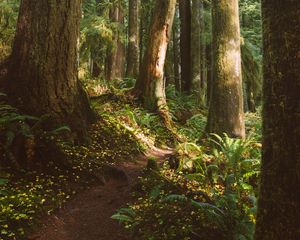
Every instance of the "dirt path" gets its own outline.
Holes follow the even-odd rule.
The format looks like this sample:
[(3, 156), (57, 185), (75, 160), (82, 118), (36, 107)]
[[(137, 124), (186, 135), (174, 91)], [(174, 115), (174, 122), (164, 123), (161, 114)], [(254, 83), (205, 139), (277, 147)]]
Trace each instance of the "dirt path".
[[(46, 218), (40, 231), (29, 238), (31, 240), (131, 240), (130, 235), (114, 220), (110, 218), (120, 207), (124, 207), (131, 199), (132, 187), (135, 185), (143, 167), (147, 164), (147, 157), (143, 156), (135, 163), (124, 163), (118, 167), (126, 173), (128, 181), (121, 180), (116, 178), (109, 178), (104, 186), (99, 185), (91, 188), (79, 194), (65, 206), (65, 208), (61, 210), (56, 214)], [(147, 154), (148, 158), (150, 156), (162, 159), (172, 152), (169, 150), (156, 149)]]

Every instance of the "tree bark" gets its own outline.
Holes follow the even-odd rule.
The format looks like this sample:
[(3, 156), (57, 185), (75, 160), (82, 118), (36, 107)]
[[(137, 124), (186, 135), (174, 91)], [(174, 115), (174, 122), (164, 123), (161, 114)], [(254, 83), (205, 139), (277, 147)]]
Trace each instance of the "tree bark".
[(79, 138), (81, 138), (86, 135), (87, 125), (93, 117), (88, 98), (78, 79), (77, 72), (77, 41), (79, 34), (79, 23), (81, 16), (81, 0), (75, 0), (57, 1), (47, 0), (22, 0), (21, 4), (15, 39), (8, 69), (8, 75), (6, 85), (6, 91), (8, 92), (11, 103), (19, 108), (27, 114), (38, 116), (50, 113), (52, 116), (53, 124), (67, 124), (77, 133)]
[(240, 33), (238, 0), (214, 0), (212, 1), (213, 51), (213, 71), (212, 94), (210, 103), (207, 130), (210, 133), (214, 133), (221, 134), (226, 133), (232, 137), (245, 137), (245, 131), (243, 105), (242, 78), (241, 67)]
[(262, 5), (264, 50), (263, 63), (264, 69), (263, 73), (264, 79), (263, 94), (264, 92), (263, 121), (263, 148), (260, 195), (258, 205), (258, 211), (256, 233), (255, 239), (260, 240), (277, 240), (282, 239), (293, 240), (300, 239), (300, 199), (299, 195), (300, 183), (300, 65), (300, 2), (293, 0), (263, 0)]
[(140, 0), (129, 0), (129, 41), (128, 45), (127, 62), (127, 66), (126, 75), (127, 77), (136, 79), (138, 77), (139, 67), (139, 20), (140, 4)]
[(190, 0), (181, 0), (179, 1), (180, 23), (181, 21), (180, 30), (181, 30), (180, 37), (180, 45), (181, 67), (181, 72), (182, 90), (187, 93), (190, 93), (192, 89), (192, 71), (191, 50), (191, 5)]
[(201, 86), (201, 54), (202, 56), (201, 48), (202, 44), (201, 43), (202, 19), (202, 0), (193, 0), (192, 3), (192, 27), (191, 44), (192, 70), (192, 86), (193, 90), (199, 91)]
[(176, 0), (164, 0), (166, 1), (157, 0), (155, 8), (151, 25), (148, 45), (145, 52), (141, 71), (137, 82), (135, 87), (135, 91), (138, 95), (143, 97), (143, 102), (146, 108), (156, 111), (166, 104), (164, 76), (164, 67), (166, 56), (166, 54), (171, 32), (176, 5)]
[[(174, 67), (174, 73), (175, 87), (176, 91), (180, 92), (181, 90), (180, 71), (180, 59), (179, 40), (179, 36), (177, 24), (173, 24), (173, 60), (174, 64), (173, 69)], [(178, 11), (176, 7), (176, 11), (175, 13), (177, 18)]]
[(125, 53), (126, 51), (124, 42), (123, 44), (122, 35), (122, 28), (124, 24), (124, 13), (122, 8), (121, 3), (117, 2), (112, 8), (110, 11), (110, 17), (111, 21), (118, 24), (117, 28), (114, 33), (114, 45), (112, 49), (108, 54), (107, 58), (107, 76), (108, 80), (119, 79), (124, 77), (125, 75)]

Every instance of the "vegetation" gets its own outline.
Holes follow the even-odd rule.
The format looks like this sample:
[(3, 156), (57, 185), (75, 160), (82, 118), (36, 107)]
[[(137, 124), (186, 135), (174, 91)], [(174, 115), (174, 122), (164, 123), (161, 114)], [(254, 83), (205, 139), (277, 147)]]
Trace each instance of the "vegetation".
[[(254, 234), (255, 216), (257, 206), (258, 184), (260, 161), (260, 151), (261, 145), (256, 138), (249, 138), (245, 140), (229, 138), (226, 134), (222, 137), (213, 134), (207, 141), (205, 145), (197, 145), (191, 142), (186, 142), (178, 145), (177, 165), (174, 169), (174, 159), (169, 159), (159, 170), (147, 169), (142, 177), (135, 193), (136, 201), (127, 208), (120, 209), (113, 217), (125, 224), (125, 228), (131, 229), (137, 239), (192, 239), (196, 237), (207, 239), (252, 239)], [(201, 127), (196, 129), (200, 132), (205, 130)], [(256, 131), (250, 125), (248, 130)]]
[[(32, 0), (0, 0), (0, 240), (55, 239), (103, 239), (176, 240), (218, 239), (261, 240), (300, 239), (299, 224), (299, 133), (299, 12), (300, 5), (297, 1), (245, 0), (151, 0), (147, 1), (135, 0), (74, 0), (70, 1)], [(63, 226), (51, 223), (53, 219), (64, 222)]]

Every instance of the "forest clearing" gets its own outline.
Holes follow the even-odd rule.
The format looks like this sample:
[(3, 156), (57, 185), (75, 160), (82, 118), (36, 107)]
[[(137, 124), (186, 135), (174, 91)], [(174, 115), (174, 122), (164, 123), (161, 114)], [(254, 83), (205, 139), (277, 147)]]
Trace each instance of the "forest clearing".
[(291, 0), (73, 0), (0, 0), (0, 240), (300, 240), (300, 1)]

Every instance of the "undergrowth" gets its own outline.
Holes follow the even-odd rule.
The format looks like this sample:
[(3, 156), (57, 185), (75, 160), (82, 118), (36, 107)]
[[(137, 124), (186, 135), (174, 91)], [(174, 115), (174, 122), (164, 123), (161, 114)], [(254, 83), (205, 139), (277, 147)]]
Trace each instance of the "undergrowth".
[[(196, 107), (197, 102), (194, 96), (186, 96), (176, 93), (170, 88), (168, 94), (171, 115), (175, 124), (177, 133), (184, 141), (176, 143), (176, 155), (168, 157), (164, 165), (157, 170), (146, 169), (144, 174), (139, 183), (135, 192), (135, 201), (129, 204), (127, 208), (120, 209), (112, 218), (117, 220), (124, 224), (125, 228), (129, 229), (135, 239), (155, 240), (198, 239), (252, 239), (256, 220), (256, 212), (258, 184), (261, 154), (261, 125), (260, 110), (256, 113), (246, 113), (246, 126), (248, 138), (244, 140), (231, 138), (226, 135), (220, 136), (213, 134), (207, 138), (204, 134), (206, 122), (206, 110)], [(160, 136), (157, 116), (133, 105), (128, 104), (117, 113), (121, 116), (119, 120), (124, 123), (128, 122), (135, 128), (140, 128), (145, 134), (150, 133), (151, 137), (156, 133)]]
[[(261, 124), (259, 112), (246, 114), (246, 125), (248, 136), (247, 140), (232, 139), (225, 135), (221, 136), (215, 135), (204, 138), (207, 110), (198, 106), (196, 97), (177, 93), (171, 85), (167, 89), (168, 103), (176, 134), (181, 137), (180, 143), (167, 130), (159, 116), (144, 109), (129, 93), (127, 88), (133, 84), (131, 79), (122, 83), (118, 82), (106, 87), (98, 87), (101, 91), (101, 96), (95, 95), (92, 105), (100, 116), (99, 121), (90, 127), (91, 140), (87, 145), (77, 146), (62, 140), (54, 134), (46, 134), (62, 151), (66, 160), (59, 166), (54, 162), (47, 163), (47, 172), (22, 172), (0, 171), (0, 204), (3, 209), (0, 213), (0, 239), (22, 239), (36, 224), (40, 216), (50, 213), (61, 206), (79, 190), (95, 181), (99, 181), (103, 173), (103, 167), (107, 164), (114, 165), (116, 161), (134, 161), (137, 154), (155, 146), (163, 147), (172, 145), (176, 150), (176, 154), (169, 157), (159, 169), (146, 169), (137, 186), (134, 194), (136, 200), (118, 211), (113, 217), (123, 223), (126, 228), (130, 230), (136, 239), (154, 240), (199, 239), (251, 239), (255, 223), (257, 184), (259, 176), (261, 137)], [(29, 138), (42, 131), (31, 131), (32, 123), (41, 120), (21, 115), (7, 105), (1, 110), (6, 113), (0, 116), (0, 122), (5, 117), (11, 119), (1, 129), (0, 149), (8, 151), (11, 142), (10, 138), (19, 135), (21, 130), (27, 129), (30, 134), (23, 135)], [(67, 129), (63, 127), (54, 132)], [(203, 139), (200, 146), (199, 139)]]
[(0, 143), (1, 163), (6, 162), (13, 161), (14, 140), (19, 137), (24, 138), (25, 157), (32, 157), (37, 154), (35, 144), (27, 144), (33, 142), (37, 139), (44, 138), (56, 146), (57, 151), (64, 156), (62, 161), (57, 162), (50, 160), (41, 168), (35, 170), (21, 167), (16, 168), (16, 163), (11, 167), (5, 163), (0, 166), (0, 240), (7, 240), (22, 239), (29, 233), (35, 229), (41, 217), (51, 213), (62, 206), (75, 194), (79, 191), (95, 182), (102, 182), (104, 171), (103, 166), (114, 165), (121, 161), (134, 161), (137, 155), (144, 150), (143, 146), (139, 142), (132, 133), (111, 116), (106, 115), (102, 115), (98, 121), (89, 128), (90, 142), (85, 145), (75, 145), (71, 142), (62, 139), (60, 134), (64, 131), (68, 131), (68, 127), (59, 127), (51, 131), (43, 130), (42, 125), (43, 118), (37, 118), (20, 114), (16, 109), (1, 101), (0, 108)]
[(255, 221), (257, 189), (260, 161), (260, 145), (252, 140), (242, 140), (232, 139), (227, 136), (222, 137), (215, 135), (210, 139), (207, 147), (195, 146), (186, 146), (181, 149), (179, 159), (180, 163), (176, 169), (169, 168), (173, 163), (169, 161), (158, 171), (149, 170), (141, 180), (137, 193), (137, 200), (127, 208), (121, 209), (112, 217), (124, 223), (125, 227), (132, 231), (136, 239), (208, 239), (252, 239)]

